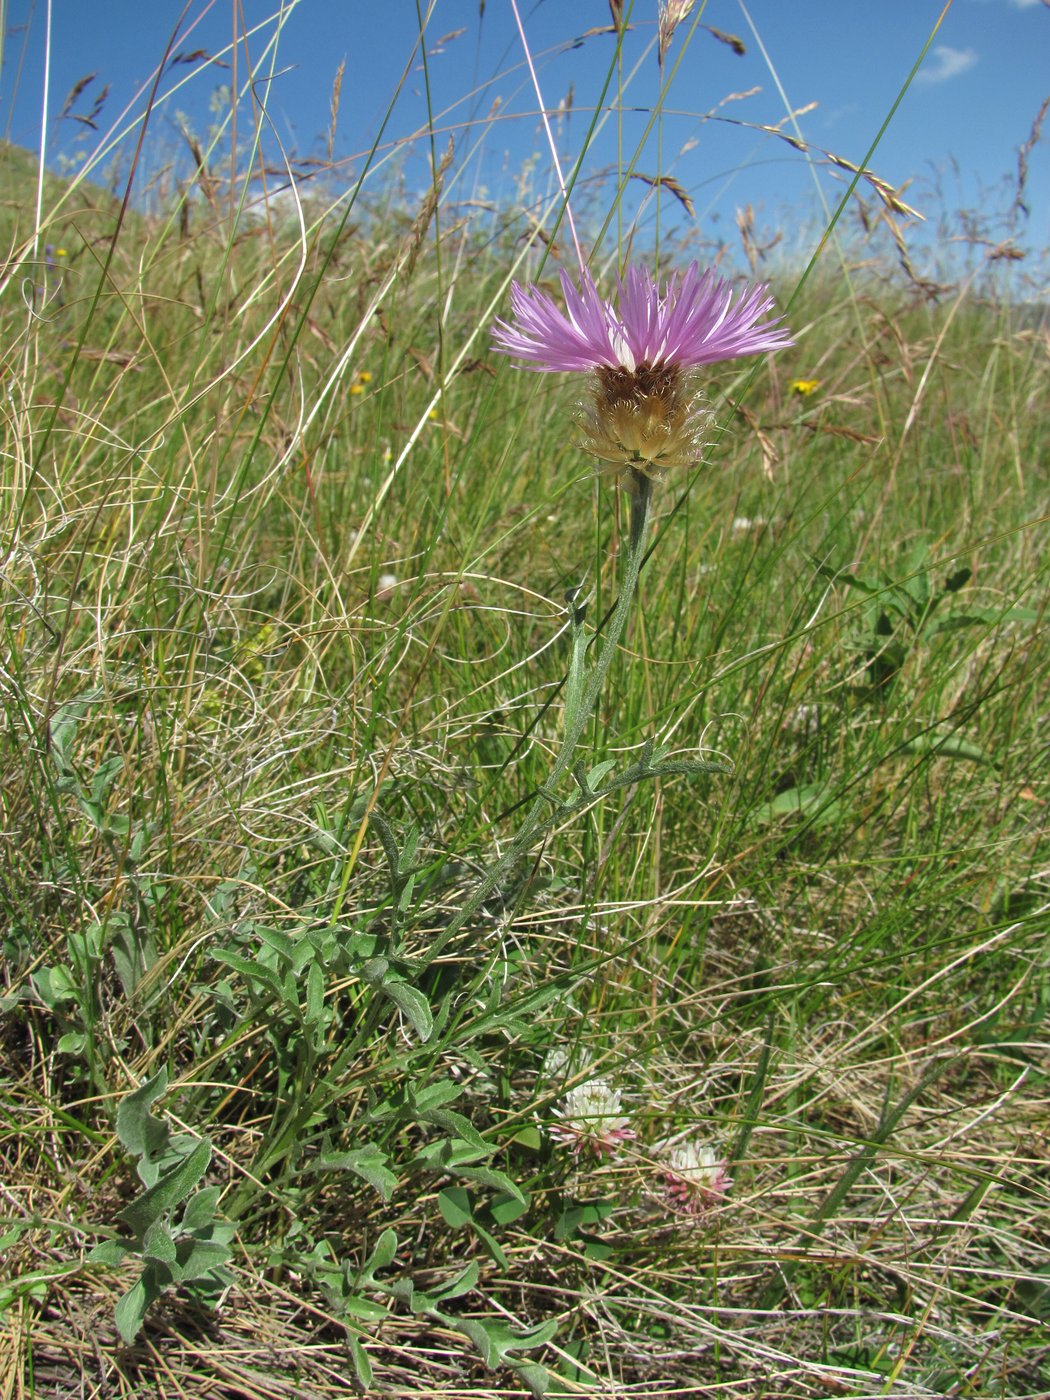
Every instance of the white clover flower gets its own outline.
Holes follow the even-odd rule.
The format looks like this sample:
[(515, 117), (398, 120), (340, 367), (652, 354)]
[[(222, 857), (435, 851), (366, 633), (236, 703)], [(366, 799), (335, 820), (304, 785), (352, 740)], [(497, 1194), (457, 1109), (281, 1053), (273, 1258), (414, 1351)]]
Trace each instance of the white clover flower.
[(554, 1115), (559, 1121), (549, 1129), (552, 1138), (570, 1147), (574, 1156), (578, 1156), (587, 1148), (599, 1157), (612, 1155), (620, 1144), (636, 1138), (636, 1133), (629, 1125), (629, 1118), (623, 1114), (620, 1091), (602, 1077), (595, 1077), (575, 1086), (566, 1095)]
[(673, 1208), (686, 1214), (700, 1215), (721, 1202), (732, 1184), (725, 1162), (712, 1147), (698, 1142), (694, 1139), (684, 1139), (666, 1147), (666, 1159), (663, 1172), (666, 1193)]

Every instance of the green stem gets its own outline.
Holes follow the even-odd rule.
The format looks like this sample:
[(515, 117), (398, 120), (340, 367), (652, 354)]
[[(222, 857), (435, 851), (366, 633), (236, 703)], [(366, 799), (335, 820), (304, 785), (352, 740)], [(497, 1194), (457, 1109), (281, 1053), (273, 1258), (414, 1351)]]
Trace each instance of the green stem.
[[(629, 616), (637, 588), (644, 552), (652, 481), (633, 467), (629, 538), (620, 592), (599, 653), (589, 674), (583, 695), (567, 728), (549, 776), (537, 792), (517, 834), (500, 859), (490, 866), (442, 934), (434, 940), (417, 966), (424, 969), (434, 961), (520, 861), (526, 857), (540, 835), (573, 810), (573, 804), (564, 804), (557, 796), (557, 786), (576, 761), (577, 746), (596, 707)], [(306, 1056), (300, 1055), (289, 1115), (269, 1144), (261, 1148), (251, 1170), (255, 1179), (272, 1170), (293, 1151), (312, 1115), (330, 1100), (330, 1095), (312, 1093), (305, 1079), (317, 1064), (311, 1050)], [(359, 1046), (366, 1041), (380, 1019), (380, 1001), (376, 995), (350, 1045), (343, 1045), (324, 1076), (325, 1084), (334, 1085)], [(254, 1196), (253, 1182), (247, 1180), (226, 1204), (227, 1213), (236, 1220)]]
[(575, 762), (577, 746), (598, 702), (608, 670), (617, 651), (636, 592), (643, 557), (652, 481), (648, 476), (632, 467), (632, 486), (629, 541), (620, 593), (600, 652), (594, 664), (581, 700), (564, 738), (550, 774), (540, 789), (519, 831), (501, 858), (487, 870), (474, 890), (439, 937), (431, 944), (422, 960), (422, 966), (428, 966), (441, 952), (531, 848), (544, 820), (547, 804), (557, 804), (556, 786)]

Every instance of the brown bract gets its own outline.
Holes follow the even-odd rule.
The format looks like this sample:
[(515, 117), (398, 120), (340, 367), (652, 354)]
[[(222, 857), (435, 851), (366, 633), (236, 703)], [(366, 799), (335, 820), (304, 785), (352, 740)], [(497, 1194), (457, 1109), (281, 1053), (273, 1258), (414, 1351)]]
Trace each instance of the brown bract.
[(625, 472), (630, 481), (632, 470), (658, 479), (666, 468), (694, 466), (702, 454), (703, 435), (709, 416), (682, 370), (672, 364), (642, 362), (636, 369), (599, 367), (595, 372), (590, 403), (582, 406), (580, 417), (584, 448), (605, 464)]

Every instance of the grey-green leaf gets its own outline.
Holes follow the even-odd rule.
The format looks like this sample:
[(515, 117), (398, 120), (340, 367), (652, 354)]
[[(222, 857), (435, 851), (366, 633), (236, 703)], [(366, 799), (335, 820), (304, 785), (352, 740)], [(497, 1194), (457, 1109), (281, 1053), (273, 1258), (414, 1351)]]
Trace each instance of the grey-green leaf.
[(177, 1280), (186, 1282), (202, 1278), (212, 1274), (224, 1264), (230, 1256), (230, 1247), (215, 1241), (203, 1240), (184, 1240), (179, 1243), (177, 1255), (177, 1263), (173, 1264), (172, 1271)]
[(147, 1230), (143, 1239), (142, 1252), (144, 1258), (153, 1260), (161, 1264), (170, 1266), (176, 1259), (176, 1251), (175, 1242), (169, 1229), (163, 1221), (155, 1221)]
[(204, 1188), (194, 1194), (187, 1203), (180, 1225), (180, 1231), (187, 1233), (206, 1229), (214, 1223), (215, 1211), (222, 1188), (218, 1185)]
[(185, 1199), (205, 1174), (211, 1159), (212, 1148), (208, 1140), (202, 1139), (180, 1163), (117, 1214), (117, 1218), (127, 1225), (139, 1239), (144, 1237), (150, 1226), (164, 1213)]
[(313, 1165), (313, 1170), (350, 1171), (359, 1176), (375, 1189), (384, 1201), (389, 1201), (398, 1183), (398, 1177), (387, 1167), (388, 1157), (375, 1144), (366, 1144), (361, 1147), (344, 1152), (323, 1153)]
[(366, 1352), (360, 1341), (355, 1337), (351, 1337), (349, 1341), (352, 1358), (357, 1378), (363, 1391), (367, 1392), (371, 1389), (373, 1380), (373, 1370)]
[(166, 1124), (152, 1115), (149, 1110), (154, 1102), (164, 1094), (168, 1083), (168, 1070), (163, 1066), (155, 1075), (125, 1097), (118, 1107), (116, 1121), (117, 1136), (128, 1151), (138, 1156), (147, 1156), (163, 1147), (170, 1135)]
[(380, 988), (385, 994), (398, 1008), (423, 1042), (428, 1040), (433, 1030), (433, 1018), (428, 1001), (419, 990), (401, 980), (383, 980)]
[(88, 1263), (111, 1267), (118, 1267), (130, 1251), (128, 1246), (115, 1239), (102, 1241), (91, 1249), (87, 1256)]
[(116, 1304), (114, 1316), (119, 1333), (126, 1344), (131, 1345), (138, 1335), (149, 1307), (161, 1294), (163, 1289), (154, 1266), (147, 1264), (139, 1278)]

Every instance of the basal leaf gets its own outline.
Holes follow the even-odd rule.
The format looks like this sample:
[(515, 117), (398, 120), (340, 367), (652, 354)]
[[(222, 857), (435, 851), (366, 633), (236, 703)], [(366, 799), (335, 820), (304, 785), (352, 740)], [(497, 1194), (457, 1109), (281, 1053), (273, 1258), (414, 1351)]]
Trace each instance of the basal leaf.
[(360, 1277), (363, 1283), (367, 1283), (371, 1281), (375, 1273), (391, 1264), (395, 1257), (398, 1245), (398, 1239), (393, 1229), (386, 1229), (381, 1234), (370, 1258), (362, 1270)]
[(428, 1040), (433, 1030), (433, 1018), (428, 1001), (420, 991), (403, 981), (390, 977), (381, 982), (381, 990), (398, 1008), (423, 1042)]
[(473, 1223), (473, 1208), (470, 1194), (463, 1187), (448, 1187), (439, 1192), (438, 1203), (442, 1218), (453, 1228), (462, 1228)]
[(212, 1148), (208, 1139), (202, 1139), (181, 1162), (117, 1214), (117, 1219), (126, 1224), (138, 1238), (142, 1238), (153, 1223), (162, 1215), (185, 1199), (205, 1174), (211, 1159)]
[(924, 755), (966, 760), (978, 763), (995, 764), (995, 760), (977, 745), (957, 735), (948, 735), (924, 734), (902, 743), (896, 751), (903, 754)]
[(343, 1152), (323, 1152), (311, 1166), (311, 1170), (351, 1171), (361, 1177), (378, 1192), (384, 1201), (389, 1201), (398, 1183), (398, 1178), (387, 1166), (388, 1156), (374, 1144), (366, 1144), (358, 1148)]
[(373, 1379), (373, 1370), (366, 1351), (358, 1338), (351, 1335), (349, 1339), (350, 1349), (356, 1375), (361, 1388), (366, 1393), (371, 1390)]
[(150, 1114), (150, 1108), (166, 1091), (169, 1077), (167, 1067), (162, 1067), (155, 1075), (143, 1083), (140, 1087), (124, 1097), (117, 1109), (116, 1122), (117, 1135), (124, 1147), (134, 1155), (147, 1157), (163, 1149), (171, 1135), (166, 1123)]

